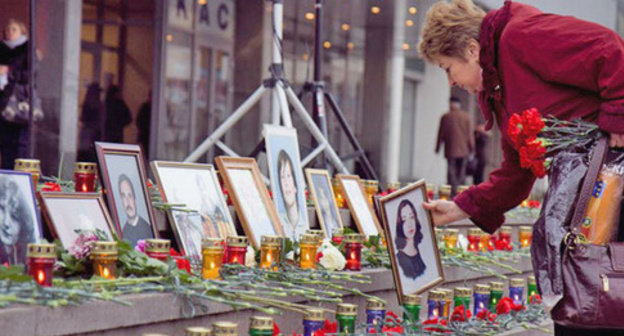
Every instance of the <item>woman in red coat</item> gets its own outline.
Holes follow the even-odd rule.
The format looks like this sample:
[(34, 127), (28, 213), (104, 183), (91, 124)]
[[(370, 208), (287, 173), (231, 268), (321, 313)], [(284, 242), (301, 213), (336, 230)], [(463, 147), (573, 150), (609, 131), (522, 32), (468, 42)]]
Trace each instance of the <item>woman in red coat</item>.
[[(491, 173), (488, 180), (461, 193), (452, 201), (432, 201), (424, 205), (431, 210), (436, 226), (468, 217), (484, 231), (492, 233), (504, 223), (504, 213), (521, 203), (529, 194), (535, 179), (531, 171), (520, 167), (519, 155), (513, 148), (506, 132), (510, 115), (535, 106), (542, 114), (566, 120), (581, 118), (595, 123), (608, 134), (611, 147), (624, 147), (624, 41), (614, 32), (602, 26), (571, 17), (543, 13), (531, 6), (507, 1), (502, 8), (487, 14), (469, 0), (455, 0), (435, 3), (429, 10), (419, 46), (420, 52), (427, 60), (445, 70), (450, 84), (476, 94), (488, 129), (496, 122), (503, 135), (502, 144), (504, 159), (501, 167)], [(572, 331), (556, 326), (556, 332), (570, 335)]]

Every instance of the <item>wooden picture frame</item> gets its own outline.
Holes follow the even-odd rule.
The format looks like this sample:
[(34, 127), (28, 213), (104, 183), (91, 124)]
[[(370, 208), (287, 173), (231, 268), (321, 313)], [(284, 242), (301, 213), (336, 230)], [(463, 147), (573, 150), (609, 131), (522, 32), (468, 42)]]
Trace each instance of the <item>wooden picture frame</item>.
[[(311, 197), (314, 202), (316, 214), (320, 225), (325, 234), (325, 237), (331, 239), (333, 235), (333, 228), (344, 228), (339, 210), (336, 203), (333, 191), (331, 179), (327, 170), (323, 169), (316, 169), (306, 168), (305, 172)], [(332, 226), (331, 222), (335, 223)]]
[(115, 224), (116, 232), (120, 239), (126, 239), (135, 247), (138, 240), (158, 237), (150, 195), (147, 186), (147, 174), (140, 146), (136, 145), (101, 142), (95, 142), (96, 152), (102, 179), (101, 182), (104, 188), (107, 201), (112, 219)]
[[(188, 163), (165, 161), (151, 161), (151, 168), (157, 182), (163, 192), (163, 201), (174, 204), (182, 204), (181, 209), (195, 211), (191, 212), (173, 209), (167, 212), (176, 239), (186, 255), (201, 259), (201, 238), (220, 238), (225, 240), (229, 235), (236, 235), (236, 229), (221, 188), (214, 166), (210, 164)], [(195, 229), (197, 220), (199, 220), (200, 237), (187, 231)]]
[(367, 197), (359, 176), (353, 175), (337, 174), (336, 177), (340, 184), (345, 198), (353, 218), (360, 233), (365, 234), (367, 238), (373, 235), (381, 235), (383, 231), (378, 218), (375, 213), (370, 202), (368, 202)]
[(113, 237), (112, 233), (115, 232), (115, 227), (103, 199), (99, 193), (76, 193), (54, 192), (41, 192), (41, 203), (44, 216), (50, 230), (55, 237), (59, 239), (63, 247), (67, 249), (74, 245), (78, 234), (75, 230), (95, 231), (97, 229), (106, 234), (108, 240), (112, 241)]
[(26, 263), (27, 244), (31, 243), (35, 243), (39, 241), (43, 235), (40, 214), (38, 210), (32, 177), (31, 173), (9, 170), (0, 170), (0, 215), (3, 219), (2, 228), (0, 231), (0, 263), (7, 263), (13, 265)]
[(255, 159), (251, 158), (243, 158), (218, 156), (215, 161), (234, 205), (237, 215), (248, 238), (252, 245), (256, 250), (260, 248), (260, 240), (262, 235), (275, 235), (283, 237), (283, 231), (275, 208), (264, 183)]
[[(383, 225), (392, 266), (394, 280), (399, 303), (402, 304), (404, 295), (411, 294), (420, 294), (444, 281), (444, 273), (439, 252), (431, 213), (423, 207), (422, 203), (427, 200), (425, 180), (420, 180), (381, 198), (380, 201)], [(409, 234), (413, 229), (412, 243), (409, 242)]]
[(272, 196), (285, 236), (294, 241), (298, 241), (300, 235), (306, 233), (310, 228), (305, 191), (306, 185), (301, 163), (296, 129), (277, 125), (264, 124), (263, 128)]

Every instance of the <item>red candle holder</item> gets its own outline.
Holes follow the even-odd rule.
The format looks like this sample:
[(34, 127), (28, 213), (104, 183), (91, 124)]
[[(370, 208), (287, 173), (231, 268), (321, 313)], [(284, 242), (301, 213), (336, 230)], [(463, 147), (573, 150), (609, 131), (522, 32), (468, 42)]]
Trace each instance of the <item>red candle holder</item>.
[(505, 241), (506, 245), (511, 244), (511, 228), (507, 226), (502, 226), (504, 227), (501, 227), (498, 234), (499, 240)]
[(95, 163), (85, 162), (76, 162), (74, 170), (75, 192), (95, 192), (95, 188), (97, 176), (97, 166)]
[(226, 251), (226, 264), (232, 264), (237, 263), (241, 265), (245, 265), (245, 259), (247, 251), (247, 237), (243, 236), (227, 236)]
[(52, 286), (53, 270), (56, 259), (55, 244), (39, 243), (31, 243), (27, 245), (27, 260), (28, 272), (39, 285), (46, 287)]
[(343, 228), (335, 228), (332, 233), (332, 241), (337, 244), (341, 244), (344, 239), (344, 232)]
[(481, 242), (481, 230), (477, 228), (473, 228), (468, 230), (468, 234), (467, 236), (468, 242), (468, 246), (467, 250), (472, 252), (476, 252), (480, 250), (479, 249)]
[(166, 239), (146, 239), (145, 246), (145, 254), (150, 257), (161, 261), (166, 263), (169, 256), (170, 256), (169, 252), (170, 248), (170, 241)]
[(426, 184), (426, 191), (427, 197), (429, 201), (433, 200), (435, 196), (435, 185), (433, 184)]
[(345, 270), (357, 271), (361, 270), (361, 261), (362, 239), (363, 241), (362, 235), (358, 234), (346, 234), (345, 237), (345, 251), (346, 263)]

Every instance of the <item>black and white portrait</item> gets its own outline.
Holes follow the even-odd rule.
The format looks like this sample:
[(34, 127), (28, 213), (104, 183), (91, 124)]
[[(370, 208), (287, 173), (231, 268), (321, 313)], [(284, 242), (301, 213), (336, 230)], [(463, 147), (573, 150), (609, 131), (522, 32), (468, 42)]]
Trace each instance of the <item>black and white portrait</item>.
[(343, 227), (332, 189), (331, 182), (327, 170), (313, 169), (306, 169), (306, 173), (311, 192), (320, 226), (326, 232), (326, 237), (331, 238), (335, 230)]
[(443, 281), (443, 274), (431, 217), (422, 204), (426, 199), (426, 194), (424, 181), (420, 181), (381, 198), (381, 204), (384, 226), (399, 298), (407, 294), (419, 293)]
[(0, 263), (16, 264), (25, 262), (27, 244), (37, 242), (42, 235), (40, 221), (36, 208), (36, 204), (31, 176), (30, 174), (12, 171), (0, 170)]

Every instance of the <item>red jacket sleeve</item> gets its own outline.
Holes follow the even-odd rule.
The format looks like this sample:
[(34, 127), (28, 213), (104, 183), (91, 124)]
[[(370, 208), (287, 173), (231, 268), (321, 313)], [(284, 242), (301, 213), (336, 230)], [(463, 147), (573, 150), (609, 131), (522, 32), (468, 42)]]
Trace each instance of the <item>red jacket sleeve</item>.
[(503, 138), (502, 143), (503, 154), (504, 158), (501, 167), (491, 173), (488, 180), (461, 193), (454, 199), (455, 203), (465, 212), (469, 215), (471, 220), (483, 230), (489, 233), (494, 233), (505, 221), (504, 213), (516, 206), (526, 199), (530, 193), (535, 178), (531, 171), (521, 168), (518, 154)]
[(506, 39), (522, 43), (508, 43), (512, 54), (529, 68), (537, 73), (543, 80), (581, 88), (598, 94), (601, 100), (600, 109), (596, 122), (602, 130), (614, 133), (624, 133), (624, 40), (615, 32), (600, 25), (566, 16), (544, 14), (534, 16), (517, 24)]

